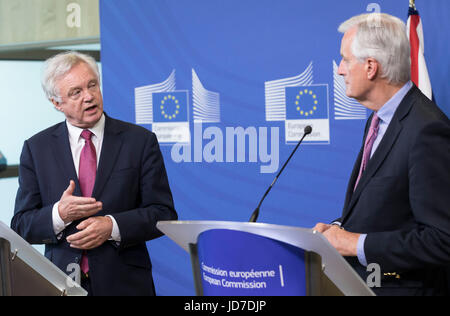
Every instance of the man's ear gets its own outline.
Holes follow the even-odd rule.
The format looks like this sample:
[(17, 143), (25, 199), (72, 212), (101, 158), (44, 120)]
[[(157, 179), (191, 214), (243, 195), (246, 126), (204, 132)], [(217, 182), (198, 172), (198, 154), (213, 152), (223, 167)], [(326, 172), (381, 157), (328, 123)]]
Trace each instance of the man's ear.
[(379, 71), (380, 71), (380, 66), (377, 60), (373, 58), (370, 57), (366, 59), (366, 64), (365, 69), (367, 74), (367, 78), (370, 80), (374, 80), (377, 76)]
[(51, 101), (53, 104), (56, 110), (63, 112), (63, 110), (61, 106), (61, 103), (57, 101), (53, 98), (52, 97)]

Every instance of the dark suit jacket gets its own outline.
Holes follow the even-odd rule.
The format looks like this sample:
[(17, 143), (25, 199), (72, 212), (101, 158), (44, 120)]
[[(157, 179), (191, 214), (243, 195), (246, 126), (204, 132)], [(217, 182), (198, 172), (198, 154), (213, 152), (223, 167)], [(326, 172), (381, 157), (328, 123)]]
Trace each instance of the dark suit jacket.
[[(152, 132), (138, 126), (110, 118), (106, 115), (104, 137), (93, 195), (99, 201), (103, 202), (103, 210), (94, 216), (113, 215), (118, 225), (121, 236), (120, 246), (110, 240), (97, 248), (88, 251), (91, 284), (94, 295), (155, 295), (151, 272), (151, 264), (145, 242), (163, 235), (155, 226), (158, 220), (172, 220), (177, 218), (163, 160), (156, 137)], [(43, 131), (25, 141), (20, 160), (19, 177), (19, 188), (16, 199), (15, 213), (10, 226), (31, 244), (45, 244), (45, 255), (64, 272), (71, 274), (73, 270), (67, 271), (69, 263), (80, 263), (81, 251), (70, 247), (66, 240), (67, 236), (77, 232), (76, 226), (82, 220), (76, 221), (67, 227), (57, 239), (53, 231), (52, 218), (52, 206), (60, 199), (63, 192), (68, 186), (71, 179), (77, 183), (74, 195), (81, 196), (80, 189), (70, 147), (66, 123), (62, 122)]]
[[(402, 100), (381, 142), (369, 162), (355, 191), (354, 187), (361, 163), (363, 149), (362, 147), (356, 162), (349, 182), (342, 216), (340, 220), (345, 229), (352, 232), (368, 234), (364, 246), (367, 263), (376, 263), (380, 265), (382, 274), (395, 272), (400, 275), (400, 279), (390, 276), (382, 276), (381, 289), (375, 289), (376, 294), (443, 294), (446, 289), (444, 269), (450, 265), (450, 127), (449, 120), (434, 103), (428, 100), (415, 85)], [(367, 274), (356, 258), (349, 258), (349, 262), (365, 280)], [(366, 136), (370, 119), (366, 127)]]

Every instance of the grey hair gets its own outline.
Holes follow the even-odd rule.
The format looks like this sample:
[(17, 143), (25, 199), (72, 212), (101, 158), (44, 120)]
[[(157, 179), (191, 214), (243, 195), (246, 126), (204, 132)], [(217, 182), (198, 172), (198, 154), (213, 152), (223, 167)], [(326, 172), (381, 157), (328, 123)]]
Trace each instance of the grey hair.
[(46, 60), (43, 71), (41, 84), (47, 98), (51, 101), (52, 99), (58, 102), (61, 102), (61, 97), (57, 87), (58, 81), (72, 69), (72, 68), (80, 63), (86, 63), (96, 75), (100, 84), (100, 73), (96, 62), (94, 58), (88, 55), (74, 51), (69, 51), (67, 52), (60, 53)]
[(352, 53), (360, 62), (364, 62), (369, 57), (376, 59), (381, 65), (381, 74), (382, 78), (386, 78), (391, 84), (400, 84), (405, 83), (410, 80), (411, 76), (410, 65), (411, 65), (410, 56), (410, 45), (406, 33), (406, 27), (403, 21), (394, 16), (382, 13), (368, 13), (355, 16), (344, 22), (339, 26), (338, 31), (344, 33), (356, 26), (358, 28), (351, 47)]

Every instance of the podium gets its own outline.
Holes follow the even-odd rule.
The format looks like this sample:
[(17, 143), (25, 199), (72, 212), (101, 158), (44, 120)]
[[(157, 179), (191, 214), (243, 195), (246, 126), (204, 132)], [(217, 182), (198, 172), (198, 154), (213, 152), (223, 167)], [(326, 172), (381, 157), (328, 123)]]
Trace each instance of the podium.
[(77, 284), (73, 280), (27, 242), (2, 222), (0, 220), (0, 296), (86, 296), (87, 292)]
[(157, 223), (157, 228), (190, 254), (196, 291), (196, 295), (215, 296), (274, 296), (278, 295), (313, 296), (332, 296), (336, 295), (355, 296), (374, 296), (373, 292), (346, 261), (326, 239), (323, 235), (310, 229), (261, 223), (213, 221), (161, 221)]

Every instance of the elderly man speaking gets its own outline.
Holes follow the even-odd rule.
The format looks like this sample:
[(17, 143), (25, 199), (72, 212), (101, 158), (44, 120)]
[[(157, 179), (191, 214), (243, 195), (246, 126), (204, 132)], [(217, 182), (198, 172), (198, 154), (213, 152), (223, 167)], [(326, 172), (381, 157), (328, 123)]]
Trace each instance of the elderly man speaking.
[(163, 235), (156, 227), (157, 221), (177, 219), (163, 160), (156, 137), (153, 133), (141, 127), (111, 118), (104, 114), (98, 67), (92, 57), (76, 52), (66, 52), (46, 60), (42, 83), (45, 93), (56, 109), (65, 115), (66, 121), (55, 125), (37, 134), (25, 141), (20, 159), (19, 178), (19, 187), (16, 199), (15, 212), (11, 225), (14, 230), (30, 243), (45, 244), (45, 255), (65, 273), (73, 273), (74, 264), (79, 267), (82, 285), (90, 295), (155, 295), (150, 261), (145, 242)]

